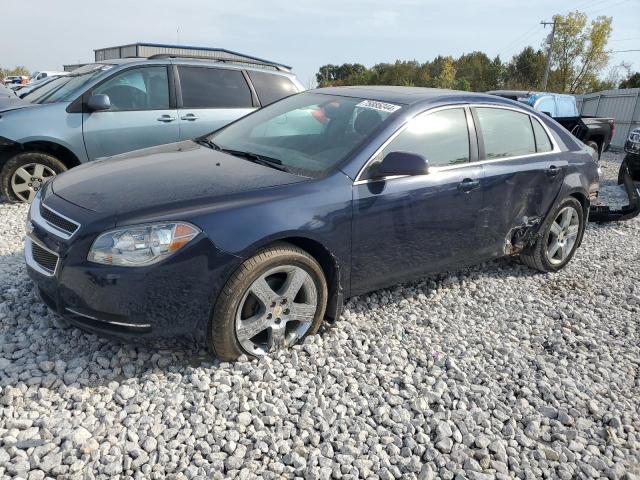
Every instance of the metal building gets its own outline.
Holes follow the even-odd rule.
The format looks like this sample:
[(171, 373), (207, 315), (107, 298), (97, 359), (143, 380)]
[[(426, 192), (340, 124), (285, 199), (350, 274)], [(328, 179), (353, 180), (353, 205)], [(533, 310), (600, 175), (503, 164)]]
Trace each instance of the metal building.
[(136, 43), (99, 49), (94, 50), (96, 62), (122, 58), (136, 58), (134, 57), (147, 58), (156, 55), (165, 55), (188, 56), (233, 61), (239, 63), (245, 62), (249, 65), (256, 62), (272, 64), (287, 70), (291, 70), (291, 67), (252, 56), (243, 54), (220, 48), (216, 48), (192, 46), (148, 43)]

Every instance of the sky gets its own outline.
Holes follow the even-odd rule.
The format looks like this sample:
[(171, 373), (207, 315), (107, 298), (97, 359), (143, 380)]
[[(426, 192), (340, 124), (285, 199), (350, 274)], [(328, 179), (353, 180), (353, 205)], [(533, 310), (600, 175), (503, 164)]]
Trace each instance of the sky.
[[(362, 63), (368, 67), (380, 62), (392, 62), (397, 59), (427, 61), (440, 54), (457, 56), (478, 50), (507, 59), (528, 45), (539, 48), (551, 28), (540, 25), (540, 20), (550, 20), (553, 14), (564, 13), (578, 9), (587, 13), (590, 19), (602, 15), (613, 16), (613, 32), (609, 46), (611, 50), (640, 50), (640, 0), (538, 0), (531, 2), (500, 0), (324, 0), (320, 1), (300, 0), (140, 0), (96, 2), (91, 0), (30, 0), (26, 2), (9, 1), (2, 6), (2, 42), (0, 46), (0, 66), (5, 68), (23, 64), (31, 70), (57, 70), (64, 64), (92, 62), (94, 49), (138, 42), (167, 43), (225, 48), (293, 66), (294, 71), (305, 86), (313, 86), (318, 67), (325, 64)], [(630, 63), (635, 71), (640, 70), (640, 52), (619, 52), (613, 54), (611, 64)]]

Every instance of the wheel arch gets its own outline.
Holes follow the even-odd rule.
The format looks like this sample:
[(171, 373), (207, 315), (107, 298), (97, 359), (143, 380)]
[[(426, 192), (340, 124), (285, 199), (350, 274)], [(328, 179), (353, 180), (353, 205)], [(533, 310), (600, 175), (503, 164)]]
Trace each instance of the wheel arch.
[(68, 148), (59, 143), (47, 140), (32, 140), (34, 141), (29, 141), (22, 144), (22, 151), (27, 152), (40, 152), (49, 154), (57, 158), (69, 169), (81, 164), (80, 159)]
[(46, 139), (37, 139), (21, 142), (15, 142), (7, 146), (0, 154), (0, 168), (10, 159), (17, 154), (31, 152), (39, 152), (51, 155), (58, 159), (68, 168), (72, 168), (82, 163), (79, 157), (68, 147), (58, 142)]
[(338, 319), (342, 311), (344, 296), (344, 289), (342, 283), (342, 274), (340, 264), (338, 260), (327, 247), (317, 240), (308, 237), (300, 236), (284, 236), (277, 238), (272, 238), (265, 242), (253, 248), (251, 255), (262, 249), (278, 243), (287, 243), (302, 249), (316, 260), (322, 268), (328, 288), (328, 293), (327, 306), (325, 316), (333, 321)]

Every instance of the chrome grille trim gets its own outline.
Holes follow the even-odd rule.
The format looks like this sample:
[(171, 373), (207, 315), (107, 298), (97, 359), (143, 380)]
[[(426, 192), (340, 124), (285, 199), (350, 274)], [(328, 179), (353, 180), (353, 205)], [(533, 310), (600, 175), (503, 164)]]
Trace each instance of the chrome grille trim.
[[(46, 247), (42, 243), (37, 241), (33, 238), (31, 236), (27, 236), (25, 240), (25, 247), (24, 251), (25, 255), (25, 260), (28, 266), (45, 276), (50, 277), (54, 276), (57, 270), (59, 263), (59, 255)], [(45, 250), (53, 255), (57, 258), (55, 266), (53, 271), (43, 267), (36, 261), (33, 255), (33, 244), (37, 244), (41, 249)]]
[(100, 319), (90, 315), (82, 313), (70, 308), (66, 307), (65, 308), (66, 311), (74, 315), (82, 317), (95, 321), (102, 322), (102, 323), (130, 328), (139, 328), (146, 329), (151, 327), (151, 324), (137, 324), (129, 323), (107, 320)]
[[(45, 205), (41, 201), (37, 204), (33, 203), (30, 211), (31, 221), (50, 233), (62, 239), (67, 240), (71, 239), (79, 230), (81, 226), (81, 224)], [(45, 208), (50, 212), (71, 223), (76, 225), (76, 229), (71, 233), (64, 230), (43, 218), (40, 212), (40, 208), (41, 206)]]

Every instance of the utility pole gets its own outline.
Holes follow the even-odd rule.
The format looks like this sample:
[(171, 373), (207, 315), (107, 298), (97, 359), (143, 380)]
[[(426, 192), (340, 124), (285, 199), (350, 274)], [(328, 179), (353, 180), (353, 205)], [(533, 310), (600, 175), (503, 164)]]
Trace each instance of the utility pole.
[(545, 68), (544, 76), (541, 90), (545, 91), (547, 87), (549, 73), (550, 67), (552, 50), (555, 33), (556, 27), (556, 21), (555, 19), (551, 22), (541, 21), (540, 23), (546, 28), (547, 25), (552, 25), (552, 29), (551, 33), (549, 37), (549, 45), (547, 51), (547, 56)]

